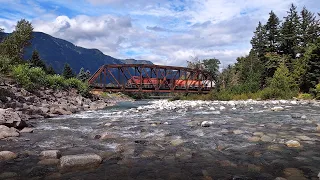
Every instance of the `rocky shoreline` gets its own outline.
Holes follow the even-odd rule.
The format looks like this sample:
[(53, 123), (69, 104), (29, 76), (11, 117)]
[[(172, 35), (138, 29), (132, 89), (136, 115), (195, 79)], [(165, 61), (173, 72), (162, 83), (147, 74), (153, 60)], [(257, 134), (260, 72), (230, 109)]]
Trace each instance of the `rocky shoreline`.
[(118, 101), (126, 101), (131, 100), (127, 97), (118, 95), (113, 97), (111, 96), (104, 98), (100, 96), (93, 95), (89, 98), (84, 97), (77, 93), (77, 89), (72, 89), (68, 91), (62, 90), (43, 89), (35, 92), (29, 92), (13, 83), (8, 84), (0, 84), (0, 139), (11, 137), (17, 137), (20, 133), (33, 132), (32, 125), (28, 123), (29, 120), (34, 119), (53, 118), (62, 115), (70, 115), (81, 111), (96, 110), (115, 105)]

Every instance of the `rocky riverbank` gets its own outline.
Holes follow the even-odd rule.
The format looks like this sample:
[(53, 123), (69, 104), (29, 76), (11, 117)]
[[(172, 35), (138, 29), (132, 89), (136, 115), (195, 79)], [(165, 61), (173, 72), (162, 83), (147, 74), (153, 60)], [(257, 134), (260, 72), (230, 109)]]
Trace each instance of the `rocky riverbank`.
[(19, 136), (19, 133), (28, 132), (32, 132), (32, 125), (28, 123), (29, 120), (34, 119), (53, 118), (62, 115), (70, 115), (81, 111), (96, 110), (105, 108), (105, 107), (114, 105), (116, 102), (120, 101), (131, 100), (127, 97), (119, 95), (104, 97), (93, 95), (89, 98), (84, 97), (77, 93), (77, 90), (73, 89), (68, 91), (60, 90), (44, 89), (34, 92), (29, 92), (13, 83), (1, 84), (0, 87), (0, 139)]

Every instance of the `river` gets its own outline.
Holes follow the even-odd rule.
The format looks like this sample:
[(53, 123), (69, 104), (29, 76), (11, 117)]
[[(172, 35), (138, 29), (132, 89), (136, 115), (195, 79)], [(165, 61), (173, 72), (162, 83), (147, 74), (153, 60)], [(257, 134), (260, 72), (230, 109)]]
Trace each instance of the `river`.
[[(266, 179), (274, 179), (278, 177), (284, 177), (288, 179), (317, 179), (320, 171), (320, 133), (317, 129), (317, 124), (320, 124), (320, 108), (318, 104), (283, 102), (276, 101), (270, 102), (218, 102), (180, 101), (168, 102), (164, 100), (150, 101), (122, 102), (113, 107), (109, 107), (103, 110), (84, 112), (68, 116), (63, 116), (52, 119), (36, 120), (31, 122), (35, 129), (33, 133), (23, 134), (18, 138), (7, 141), (0, 141), (0, 150), (9, 150), (19, 154), (17, 159), (7, 162), (0, 162), (0, 172), (12, 172), (18, 175), (12, 179), (170, 179)], [(59, 171), (59, 165), (51, 166), (38, 164), (41, 150), (61, 150), (62, 155), (93, 153), (100, 155), (104, 160), (98, 168), (85, 171), (78, 171), (63, 173)], [(293, 139), (300, 143), (301, 147), (287, 147), (286, 142)], [(274, 111), (270, 109), (280, 105), (283, 109)], [(202, 121), (208, 121), (208, 127), (201, 127)]]

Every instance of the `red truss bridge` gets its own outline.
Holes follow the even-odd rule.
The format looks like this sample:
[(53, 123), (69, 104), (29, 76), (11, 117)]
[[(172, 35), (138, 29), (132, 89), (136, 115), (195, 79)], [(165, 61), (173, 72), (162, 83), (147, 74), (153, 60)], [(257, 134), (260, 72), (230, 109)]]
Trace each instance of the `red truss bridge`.
[(208, 93), (213, 88), (214, 84), (212, 76), (209, 72), (205, 71), (181, 67), (167, 66), (148, 64), (111, 64), (109, 65), (104, 65), (99, 68), (88, 81), (91, 87), (92, 87), (96, 90), (119, 92), (157, 92), (168, 93), (172, 92), (177, 93)]

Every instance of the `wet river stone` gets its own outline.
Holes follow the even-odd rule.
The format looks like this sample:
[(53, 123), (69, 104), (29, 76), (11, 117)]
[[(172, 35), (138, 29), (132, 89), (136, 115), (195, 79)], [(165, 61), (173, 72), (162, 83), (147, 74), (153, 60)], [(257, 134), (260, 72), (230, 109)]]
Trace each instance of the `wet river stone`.
[(90, 168), (94, 168), (100, 165), (102, 161), (102, 158), (99, 156), (95, 154), (80, 154), (78, 155), (72, 155), (62, 156), (60, 160), (60, 166), (63, 171), (68, 171), (73, 170)]
[(0, 154), (0, 161), (3, 160), (1, 161), (6, 161), (11, 160), (16, 158), (18, 156), (16, 154), (10, 151), (1, 151)]
[(16, 137), (20, 135), (18, 130), (12, 127), (10, 128), (6, 126), (2, 125), (0, 125), (0, 139), (6, 138), (9, 137)]
[(61, 154), (59, 150), (48, 150), (46, 151), (42, 151), (40, 154), (41, 158), (44, 159), (59, 159), (61, 156)]
[(301, 146), (299, 142), (295, 140), (290, 140), (286, 142), (286, 145), (289, 147), (300, 147)]

